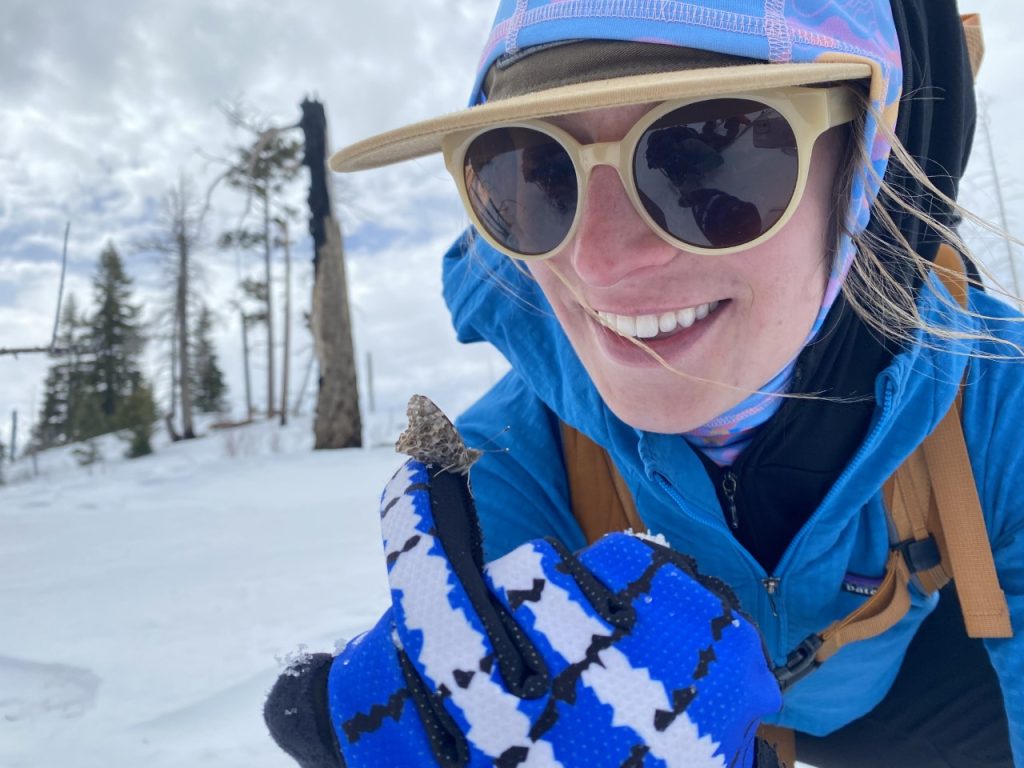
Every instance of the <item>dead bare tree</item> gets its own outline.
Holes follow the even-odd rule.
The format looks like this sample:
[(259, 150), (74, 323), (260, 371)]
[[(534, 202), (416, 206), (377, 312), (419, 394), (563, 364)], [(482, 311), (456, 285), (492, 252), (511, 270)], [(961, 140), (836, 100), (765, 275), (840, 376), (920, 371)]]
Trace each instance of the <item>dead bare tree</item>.
[[(141, 250), (152, 251), (163, 255), (174, 288), (171, 297), (171, 334), (172, 380), (169, 409), (165, 418), (172, 440), (194, 438), (192, 385), (191, 334), (190, 310), (194, 297), (193, 287), (197, 269), (193, 256), (201, 240), (203, 219), (208, 209), (209, 197), (206, 204), (201, 208), (191, 180), (182, 172), (176, 184), (166, 191), (158, 218), (158, 231), (136, 245)], [(174, 423), (178, 404), (181, 409), (181, 431), (176, 430)]]
[(280, 242), (284, 250), (285, 266), (285, 271), (283, 327), (282, 384), (282, 388), (280, 404), (280, 423), (283, 427), (287, 424), (288, 416), (289, 375), (290, 367), (291, 315), (291, 264), (289, 231), (287, 219), (280, 218), (276, 221), (280, 229)]
[[(233, 231), (225, 233), (221, 239), (222, 247), (261, 248), (264, 260), (265, 300), (265, 318), (267, 337), (267, 417), (273, 417), (276, 406), (275, 325), (273, 275), (274, 222), (293, 216), (295, 212), (282, 203), (285, 189), (298, 173), (300, 166), (298, 159), (302, 143), (287, 136), (296, 126), (280, 128), (271, 125), (265, 120), (247, 113), (243, 107), (236, 105), (221, 107), (229, 122), (253, 135), (253, 143), (234, 148), (234, 158), (225, 162), (228, 167), (225, 176), (228, 185), (245, 193), (246, 203), (238, 224)], [(244, 222), (249, 216), (253, 201), (256, 205), (259, 222), (258, 228), (247, 228)]]
[(249, 326), (254, 317), (246, 312), (243, 301), (237, 299), (232, 302), (232, 307), (238, 311), (241, 331), (242, 356), (244, 385), (246, 408), (246, 422), (252, 422), (254, 415), (254, 411), (251, 382), (248, 331)]
[[(172, 312), (170, 342), (170, 385), (169, 406), (164, 416), (164, 420), (168, 435), (173, 443), (182, 439), (181, 435), (177, 430), (176, 426), (178, 393), (178, 374), (179, 370), (178, 359), (178, 344), (177, 339), (178, 327), (173, 318), (173, 309)], [(175, 299), (174, 305), (178, 304)]]
[(334, 213), (328, 180), (327, 157), (328, 140), (326, 116), (322, 103), (306, 99), (301, 103), (302, 115), (301, 126), (305, 136), (305, 152), (303, 162), (310, 170), (310, 190), (308, 198), (311, 213), (309, 227), (314, 243), (314, 280), (311, 325), (320, 372), (316, 417), (314, 425), (316, 449), (354, 447), (362, 444), (358, 391), (341, 230)]
[(177, 251), (178, 274), (175, 295), (175, 316), (177, 323), (179, 377), (179, 392), (182, 409), (183, 439), (194, 438), (192, 392), (191, 394), (192, 374), (190, 340), (189, 303), (189, 272), (192, 247), (195, 235), (190, 229), (188, 220), (189, 210), (188, 192), (184, 178), (180, 178), (178, 187), (170, 191), (169, 201), (173, 217), (174, 234)]
[[(999, 165), (996, 158), (990, 130), (987, 98), (979, 98), (980, 111), (978, 122), (982, 130), (992, 181), (991, 187), (996, 197), (999, 225), (1003, 233), (1010, 232), (1004, 196), (1003, 185), (1000, 180)], [(1013, 285), (1013, 294), (1017, 297), (1021, 296), (1021, 286), (1018, 274), (1013, 241), (1008, 237), (1003, 237), (1006, 250), (1006, 261)]]
[(72, 350), (57, 348), (57, 342), (58, 330), (60, 323), (64, 285), (67, 266), (68, 243), (71, 223), (69, 220), (65, 229), (62, 252), (62, 262), (53, 329), (49, 345), (43, 345), (9, 348), (0, 348), (0, 356), (10, 355), (16, 357), (23, 354), (47, 354), (52, 356), (68, 353)]

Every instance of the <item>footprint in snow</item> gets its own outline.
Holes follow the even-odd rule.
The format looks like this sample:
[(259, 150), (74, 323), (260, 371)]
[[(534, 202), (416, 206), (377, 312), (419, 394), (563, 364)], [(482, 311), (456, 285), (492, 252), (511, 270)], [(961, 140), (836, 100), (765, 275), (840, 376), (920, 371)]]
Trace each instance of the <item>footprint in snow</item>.
[(79, 717), (94, 706), (100, 678), (87, 669), (56, 663), (42, 663), (0, 655), (0, 722), (14, 722), (34, 720), (45, 718), (74, 718)]

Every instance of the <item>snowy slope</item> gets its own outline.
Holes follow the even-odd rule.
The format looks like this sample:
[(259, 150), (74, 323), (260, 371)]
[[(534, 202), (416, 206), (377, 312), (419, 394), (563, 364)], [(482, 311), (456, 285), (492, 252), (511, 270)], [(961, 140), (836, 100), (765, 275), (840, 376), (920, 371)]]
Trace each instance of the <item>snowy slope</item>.
[[(42, 456), (42, 477), (0, 489), (0, 765), (5, 768), (217, 766), (254, 768), (293, 765), (270, 741), (261, 718), (262, 699), (281, 668), (276, 658), (295, 652), (300, 642), (313, 650), (331, 650), (337, 640), (368, 628), (385, 608), (386, 592), (377, 510), (380, 489), (401, 460), (389, 449), (312, 452), (308, 420), (282, 431), (265, 423), (161, 448), (157, 455), (134, 461), (110, 460), (96, 470), (67, 469), (67, 457)], [(108, 445), (107, 456), (120, 455), (117, 447)]]
[(0, 768), (294, 768), (294, 763), (271, 742), (261, 718), (262, 700), (289, 657), (304, 651), (333, 651), (337, 643), (371, 627), (388, 605), (377, 510), (381, 490), (402, 460), (389, 447), (313, 453), (309, 419), (301, 419), (283, 430), (271, 424), (257, 424), (174, 445), (160, 444), (156, 455), (132, 461), (118, 459), (124, 447), (112, 438), (101, 446), (106, 461), (90, 470), (78, 467), (66, 448), (43, 453), (34, 480), (26, 463), (18, 464), (12, 485), (0, 489)]

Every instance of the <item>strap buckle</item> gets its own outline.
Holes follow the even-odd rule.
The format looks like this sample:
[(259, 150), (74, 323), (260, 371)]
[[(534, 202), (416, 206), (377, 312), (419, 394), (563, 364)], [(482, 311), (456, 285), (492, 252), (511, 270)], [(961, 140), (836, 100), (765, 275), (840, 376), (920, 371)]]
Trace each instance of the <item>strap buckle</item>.
[(892, 545), (892, 550), (900, 552), (911, 574), (916, 574), (941, 565), (941, 555), (934, 536), (929, 535), (926, 539), (917, 540), (911, 539), (905, 540)]
[(821, 663), (815, 658), (823, 643), (821, 635), (813, 634), (806, 638), (791, 652), (787, 656), (785, 663), (774, 668), (773, 672), (782, 691), (784, 691), (819, 667)]

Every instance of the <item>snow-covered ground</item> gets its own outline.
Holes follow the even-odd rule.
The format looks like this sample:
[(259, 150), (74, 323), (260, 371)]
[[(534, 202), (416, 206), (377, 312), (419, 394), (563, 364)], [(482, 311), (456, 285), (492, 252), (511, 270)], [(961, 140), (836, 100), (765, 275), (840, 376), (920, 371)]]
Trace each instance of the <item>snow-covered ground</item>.
[[(121, 458), (125, 446), (113, 437), (99, 443), (105, 461), (80, 468), (67, 448), (41, 453), (35, 473), (29, 460), (18, 462), (0, 491), (0, 768), (294, 768), (295, 764), (273, 744), (262, 721), (262, 701), (286, 662), (300, 652), (328, 651), (372, 625), (387, 606), (386, 576), (380, 544), (378, 502), (383, 486), (403, 460), (389, 447), (314, 452), (308, 417), (281, 429), (267, 422), (225, 431), (206, 430), (201, 439), (172, 445), (159, 438), (155, 455), (131, 461)], [(381, 444), (392, 424), (369, 424)]]
[[(174, 444), (158, 441), (155, 455), (131, 461), (121, 458), (125, 445), (112, 437), (99, 443), (104, 461), (80, 468), (67, 448), (43, 453), (35, 471), (27, 458), (4, 470), (10, 485), (0, 488), (0, 768), (295, 768), (268, 738), (261, 716), (262, 700), (288, 658), (301, 651), (333, 650), (338, 642), (370, 627), (387, 605), (385, 566), (380, 552), (378, 502), (381, 489), (401, 461), (390, 447), (314, 452), (309, 418), (299, 418), (284, 430), (268, 422), (222, 431), (207, 429), (199, 440)], [(368, 429), (374, 445), (387, 444), (402, 426), (390, 413)]]
[(261, 718), (261, 704), (284, 659), (304, 645), (311, 650), (331, 650), (337, 642), (369, 627), (385, 608), (387, 587), (379, 540), (378, 498), (400, 459), (390, 448), (313, 452), (308, 418), (281, 430), (267, 423), (221, 432), (209, 431), (198, 441), (159, 446), (156, 455), (132, 461), (120, 459), (124, 447), (113, 440), (102, 446), (107, 460), (89, 470), (78, 467), (64, 449), (39, 456), (39, 476), (29, 480), (30, 462), (15, 464), (12, 484), (0, 490), (0, 765), (4, 768), (244, 768), (295, 766), (269, 739)]

